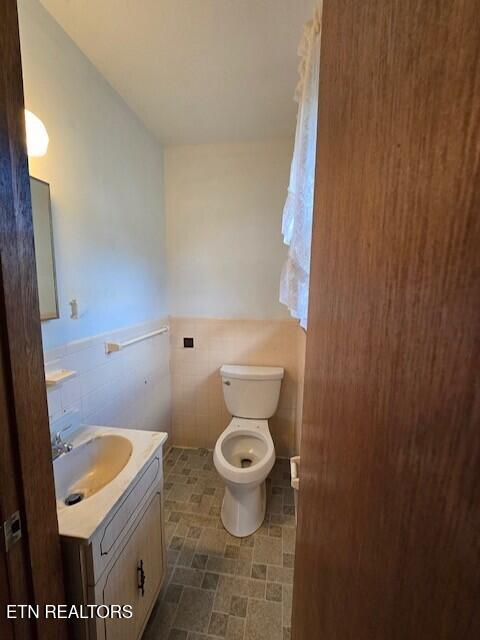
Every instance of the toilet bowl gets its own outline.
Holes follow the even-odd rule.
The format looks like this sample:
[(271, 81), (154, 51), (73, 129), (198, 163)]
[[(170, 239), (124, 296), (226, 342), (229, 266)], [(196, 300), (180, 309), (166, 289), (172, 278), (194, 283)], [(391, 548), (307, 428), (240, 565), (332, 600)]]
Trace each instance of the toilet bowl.
[(240, 537), (248, 536), (261, 526), (264, 519), (266, 507), (266, 494), (265, 481), (275, 462), (275, 449), (268, 425), (268, 420), (277, 408), (283, 369), (278, 367), (261, 367), (225, 365), (220, 369), (226, 404), (233, 417), (229, 424), (217, 440), (214, 451), (214, 465), (225, 483), (225, 492), (221, 510), (221, 518), (224, 526), (231, 534)]
[(266, 503), (265, 481), (275, 462), (275, 449), (266, 420), (258, 420), (233, 418), (217, 441), (214, 452), (214, 464), (225, 483), (225, 492), (221, 512), (222, 521), (226, 529), (235, 536), (241, 537), (249, 535), (259, 528), (264, 519)]

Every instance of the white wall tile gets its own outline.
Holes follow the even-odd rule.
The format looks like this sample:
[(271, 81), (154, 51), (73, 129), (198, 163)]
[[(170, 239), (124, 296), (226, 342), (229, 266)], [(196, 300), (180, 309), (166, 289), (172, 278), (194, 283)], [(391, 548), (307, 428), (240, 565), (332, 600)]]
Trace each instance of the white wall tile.
[(47, 393), (50, 421), (56, 421), (73, 410), (80, 411), (82, 423), (170, 431), (171, 399), (170, 364), (170, 342), (168, 332), (130, 346), (122, 351), (106, 355), (104, 345), (105, 341), (122, 341), (144, 334), (168, 324), (167, 318), (66, 344), (44, 354), (46, 370), (65, 368), (77, 372), (74, 377), (57, 386), (48, 388)]
[(51, 388), (47, 395), (48, 408), (49, 418), (53, 419), (57, 417), (62, 414), (62, 409), (61, 390), (58, 388)]

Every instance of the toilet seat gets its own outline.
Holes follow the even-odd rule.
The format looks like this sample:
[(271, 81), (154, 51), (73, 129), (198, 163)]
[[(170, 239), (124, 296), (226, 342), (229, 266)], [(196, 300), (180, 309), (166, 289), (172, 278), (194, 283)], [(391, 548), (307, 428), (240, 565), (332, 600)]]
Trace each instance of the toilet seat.
[[(233, 483), (242, 485), (254, 483), (265, 480), (275, 461), (275, 453), (274, 444), (269, 431), (267, 420), (246, 419), (234, 417), (218, 439), (215, 446), (214, 455), (214, 463), (221, 476), (226, 480)], [(239, 463), (242, 457), (246, 460), (252, 460), (253, 464), (243, 467)]]

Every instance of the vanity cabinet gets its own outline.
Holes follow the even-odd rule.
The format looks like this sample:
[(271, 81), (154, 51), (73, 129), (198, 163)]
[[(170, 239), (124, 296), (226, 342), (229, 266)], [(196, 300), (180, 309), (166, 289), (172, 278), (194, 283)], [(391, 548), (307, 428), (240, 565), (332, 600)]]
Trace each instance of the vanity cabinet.
[(128, 640), (139, 637), (160, 589), (163, 573), (162, 533), (161, 520), (161, 496), (157, 493), (136, 525), (123, 549), (119, 551), (116, 559), (95, 587), (95, 602), (110, 605), (119, 603), (132, 605), (134, 616), (130, 620), (114, 618), (101, 621), (99, 626), (104, 626), (104, 633), (96, 636), (110, 640)]
[(162, 585), (165, 574), (166, 564), (162, 509), (162, 468), (161, 449), (148, 462), (89, 540), (85, 541), (62, 537), (68, 599), (70, 604), (97, 605), (132, 605), (133, 618), (93, 618), (72, 621), (71, 636), (77, 640), (138, 640), (143, 632)]

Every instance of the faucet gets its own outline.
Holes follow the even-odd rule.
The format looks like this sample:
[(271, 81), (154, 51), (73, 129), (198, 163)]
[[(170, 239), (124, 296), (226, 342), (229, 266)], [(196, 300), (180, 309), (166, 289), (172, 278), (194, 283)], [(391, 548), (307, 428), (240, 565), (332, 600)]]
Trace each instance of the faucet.
[(51, 443), (52, 449), (52, 460), (54, 461), (61, 455), (69, 452), (73, 449), (73, 445), (70, 443), (63, 442), (60, 432), (56, 432), (52, 439)]

